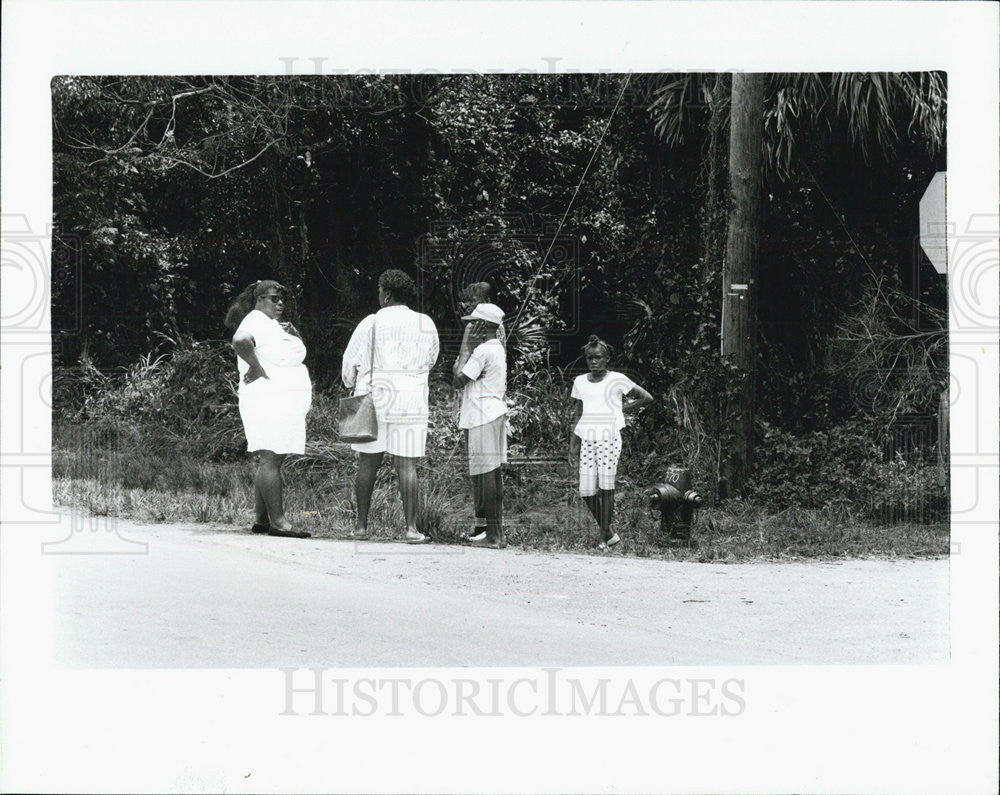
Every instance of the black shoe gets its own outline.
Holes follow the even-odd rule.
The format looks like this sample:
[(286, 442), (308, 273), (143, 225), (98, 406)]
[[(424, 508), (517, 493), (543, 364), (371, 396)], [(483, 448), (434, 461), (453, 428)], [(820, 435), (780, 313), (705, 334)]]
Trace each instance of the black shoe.
[(269, 532), (270, 528), (269, 524), (264, 524), (254, 523), (251, 528), (251, 532), (255, 534), (266, 534)]
[(281, 537), (303, 539), (310, 538), (311, 534), (307, 532), (291, 530), (286, 531), (274, 528), (269, 528), (267, 532), (268, 536)]

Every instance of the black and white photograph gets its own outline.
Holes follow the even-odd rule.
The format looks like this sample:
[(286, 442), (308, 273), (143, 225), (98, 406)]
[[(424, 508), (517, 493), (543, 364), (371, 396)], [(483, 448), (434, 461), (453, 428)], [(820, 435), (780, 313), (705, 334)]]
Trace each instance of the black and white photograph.
[[(538, 27), (574, 18), (568, 3), (475, 3), (257, 4), (190, 2), (122, 13), (121, 51), (102, 49), (116, 4), (94, 4), (91, 20), (58, 3), (4, 5), (4, 47), (31, 78), (3, 77), (3, 715), (4, 789), (31, 791), (979, 792), (995, 787), (998, 341), (997, 81), (996, 9), (984, 3), (839, 3), (846, 17), (831, 25), (822, 3), (586, 4), (579, 29), (539, 38)], [(743, 50), (718, 48), (700, 22), (739, 41), (742, 18), (786, 24), (782, 10), (806, 21), (811, 48), (772, 31), (774, 52), (747, 30)], [(170, 37), (225, 46), (232, 17), (242, 17), (234, 52), (169, 50)], [(28, 64), (17, 26), (50, 32), (46, 63)], [(658, 50), (648, 25), (669, 23), (676, 54)], [(860, 57), (879, 29), (898, 34), (883, 53)], [(62, 53), (76, 20), (94, 37)], [(936, 28), (945, 44), (937, 57), (917, 44)]]

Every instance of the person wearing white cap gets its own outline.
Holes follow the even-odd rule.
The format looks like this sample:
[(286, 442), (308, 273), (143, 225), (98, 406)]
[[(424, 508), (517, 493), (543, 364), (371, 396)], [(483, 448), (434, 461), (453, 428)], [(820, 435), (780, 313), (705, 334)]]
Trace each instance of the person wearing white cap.
[[(493, 289), (492, 283), (487, 282), (475, 282), (466, 286), (460, 295), (460, 305), (463, 312), (469, 313), (478, 305), (482, 303), (492, 303), (491, 297)], [(463, 337), (459, 356), (468, 356), (471, 350), (468, 344), (468, 337), (470, 325), (467, 325)], [(496, 334), (506, 349), (506, 333), (502, 320)]]
[(506, 351), (496, 335), (505, 314), (499, 307), (490, 303), (481, 303), (461, 320), (470, 321), (469, 334), (471, 352), (461, 356), (454, 366), (454, 386), (462, 391), (459, 427), (465, 431), (476, 516), (476, 534), (470, 538), (474, 546), (497, 548), (506, 546), (502, 518), (503, 485), (501, 465), (506, 462)]

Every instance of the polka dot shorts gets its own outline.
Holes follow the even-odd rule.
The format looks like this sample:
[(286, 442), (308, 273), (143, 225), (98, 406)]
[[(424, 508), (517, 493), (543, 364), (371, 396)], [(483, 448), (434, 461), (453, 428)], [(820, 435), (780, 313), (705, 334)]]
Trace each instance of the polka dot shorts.
[(601, 440), (588, 440), (584, 439), (580, 441), (579, 486), (581, 496), (594, 496), (598, 489), (614, 490), (617, 467), (622, 447), (622, 440), (620, 434), (611, 439)]

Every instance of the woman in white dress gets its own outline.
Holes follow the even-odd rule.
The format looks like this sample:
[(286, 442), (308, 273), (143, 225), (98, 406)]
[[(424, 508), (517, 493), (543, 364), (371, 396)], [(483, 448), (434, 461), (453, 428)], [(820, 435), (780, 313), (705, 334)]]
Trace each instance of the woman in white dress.
[(259, 463), (254, 479), (255, 510), (256, 517), (252, 532), (288, 537), (307, 538), (308, 533), (294, 531), (283, 510), (281, 467), (287, 454), (304, 454), (306, 416), (311, 404), (311, 381), (304, 361), (306, 349), (296, 328), (290, 323), (280, 323), (286, 289), (275, 280), (262, 280), (251, 285), (239, 295), (230, 307), (225, 320), (226, 326), (235, 330), (232, 343), (237, 355), (237, 364), (240, 376), (238, 392), (240, 413), (246, 435), (249, 452), (257, 454)]

